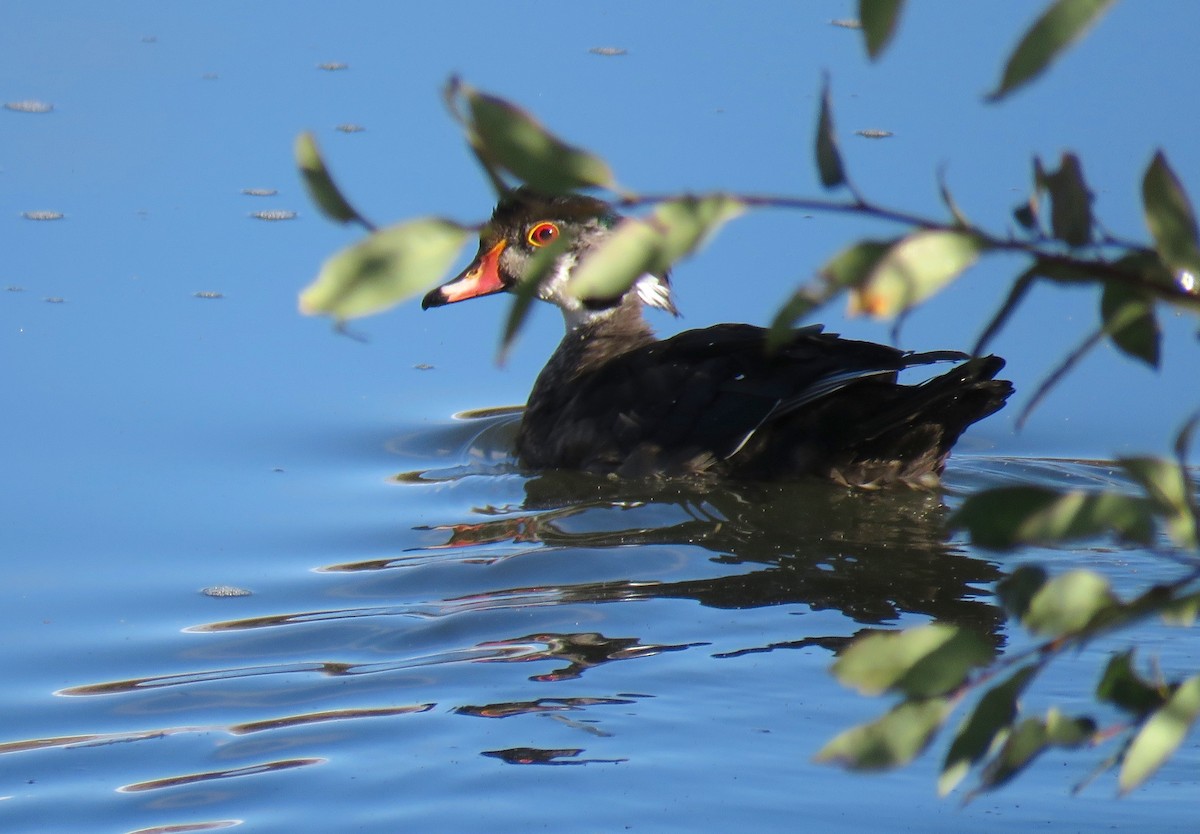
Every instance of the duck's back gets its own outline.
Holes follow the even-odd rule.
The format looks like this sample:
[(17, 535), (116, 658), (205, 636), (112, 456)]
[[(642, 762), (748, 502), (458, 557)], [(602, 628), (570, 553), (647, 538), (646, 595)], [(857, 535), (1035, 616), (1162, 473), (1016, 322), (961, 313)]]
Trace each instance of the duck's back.
[(967, 357), (953, 352), (910, 354), (878, 344), (842, 339), (813, 327), (797, 331), (785, 346), (768, 354), (764, 328), (726, 323), (655, 342), (646, 332), (636, 339), (624, 338), (606, 351), (590, 332), (568, 335), (534, 386), (518, 438), (518, 458), (530, 468), (568, 468), (629, 476), (702, 474), (754, 478), (817, 476), (863, 486), (897, 482), (928, 484), (940, 473), (951, 447), (966, 427), (999, 409), (1012, 391), (1011, 383), (992, 379), (1004, 364), (996, 356), (967, 360), (945, 374), (918, 385), (897, 385), (896, 373), (909, 366)]

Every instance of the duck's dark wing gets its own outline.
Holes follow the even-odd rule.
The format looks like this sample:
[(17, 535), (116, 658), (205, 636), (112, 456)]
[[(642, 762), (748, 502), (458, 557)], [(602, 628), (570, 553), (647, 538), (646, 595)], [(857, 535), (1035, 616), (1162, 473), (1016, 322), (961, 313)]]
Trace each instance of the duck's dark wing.
[[(748, 325), (727, 324), (691, 331), (629, 351), (566, 383), (539, 380), (518, 441), (521, 460), (532, 467), (578, 468), (631, 476), (701, 472), (754, 476), (829, 475), (835, 467), (845, 468), (862, 456), (893, 456), (887, 438), (931, 408), (943, 408), (981, 380), (990, 380), (1003, 364), (999, 359), (974, 360), (954, 369), (963, 373), (941, 385), (896, 385), (897, 372), (913, 365), (967, 358), (956, 352), (912, 354), (877, 344), (847, 340), (814, 327), (797, 330), (790, 342), (772, 354), (765, 352), (765, 330)], [(952, 414), (955, 425), (933, 434), (950, 436), (946, 451), (966, 426), (1000, 407), (1012, 386), (988, 381), (990, 393)], [(914, 441), (895, 437), (896, 454), (905, 453)], [(938, 469), (944, 456), (937, 442), (929, 455)]]

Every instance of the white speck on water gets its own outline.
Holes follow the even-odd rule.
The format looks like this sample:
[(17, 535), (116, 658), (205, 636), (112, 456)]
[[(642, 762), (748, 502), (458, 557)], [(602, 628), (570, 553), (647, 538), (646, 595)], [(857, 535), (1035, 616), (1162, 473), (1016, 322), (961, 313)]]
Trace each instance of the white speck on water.
[(356, 133), (365, 131), (365, 127), (352, 123), (344, 123), (336, 126), (336, 130), (345, 133)]
[(219, 598), (234, 597), (243, 597), (252, 595), (251, 591), (246, 589), (225, 585), (220, 585), (203, 588), (200, 592), (206, 596)]
[(16, 112), (33, 113), (37, 114), (42, 113), (48, 113), (53, 111), (53, 105), (47, 102), (35, 100), (20, 100), (22, 101), (7, 102), (3, 105), (5, 109)]
[(318, 69), (326, 71), (340, 71), (348, 69), (349, 65), (343, 62), (324, 62), (317, 65)]
[(287, 210), (267, 210), (263, 211), (252, 212), (250, 216), (254, 218), (266, 221), (280, 221), (291, 220), (297, 217), (297, 212)]
[(880, 129), (863, 129), (861, 130), (856, 130), (854, 134), (867, 138), (875, 139), (886, 138), (893, 136), (893, 132)]
[(64, 218), (64, 214), (56, 211), (42, 210), (37, 211), (28, 211), (22, 212), (22, 217), (29, 220), (38, 221), (50, 221), (59, 220)]
[(220, 299), (224, 298), (223, 293), (216, 291), (198, 291), (193, 294), (195, 298), (212, 299)]
[(273, 196), (278, 193), (277, 189), (269, 188), (242, 188), (241, 193), (245, 195), (259, 197), (266, 196)]

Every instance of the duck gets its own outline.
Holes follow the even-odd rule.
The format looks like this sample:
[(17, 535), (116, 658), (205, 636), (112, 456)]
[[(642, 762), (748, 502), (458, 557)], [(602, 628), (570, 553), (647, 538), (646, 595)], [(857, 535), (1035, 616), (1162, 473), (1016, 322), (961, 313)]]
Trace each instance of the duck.
[[(527, 470), (578, 470), (618, 478), (703, 478), (757, 480), (816, 478), (866, 490), (896, 484), (922, 488), (937, 487), (953, 446), (968, 427), (1001, 409), (1014, 390), (1010, 381), (995, 379), (1005, 362), (995, 355), (973, 357), (953, 350), (912, 352), (881, 344), (844, 338), (816, 324), (793, 329), (782, 345), (768, 349), (767, 328), (727, 322), (658, 339), (645, 316), (647, 307), (678, 315), (668, 274), (645, 273), (615, 298), (580, 298), (567, 290), (573, 270), (625, 221), (610, 203), (584, 194), (544, 195), (524, 186), (506, 191), (481, 229), (478, 252), (463, 272), (424, 295), (422, 308), (429, 309), (518, 289), (540, 251), (565, 238), (536, 291), (538, 298), (561, 309), (566, 333), (533, 385), (515, 438), (517, 463)], [(913, 385), (897, 381), (901, 370), (938, 363), (956, 363), (948, 371)]]

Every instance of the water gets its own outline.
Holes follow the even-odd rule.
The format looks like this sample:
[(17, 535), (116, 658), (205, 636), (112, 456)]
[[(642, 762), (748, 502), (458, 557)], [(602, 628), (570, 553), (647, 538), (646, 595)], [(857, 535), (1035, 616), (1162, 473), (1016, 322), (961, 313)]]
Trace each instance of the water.
[[(0, 823), (5, 831), (355, 831), (862, 830), (1052, 830), (1192, 830), (1197, 751), (1192, 740), (1148, 786), (1117, 802), (1108, 776), (1074, 799), (1068, 793), (1106, 750), (1048, 754), (1014, 785), (966, 806), (933, 796), (940, 749), (890, 776), (853, 776), (809, 761), (834, 732), (881, 713), (887, 703), (843, 691), (827, 674), (835, 650), (860, 631), (939, 621), (973, 625), (1005, 652), (1025, 643), (991, 603), (992, 583), (1023, 561), (1101, 570), (1124, 595), (1174, 574), (1171, 563), (1110, 543), (999, 556), (975, 551), (942, 527), (963, 490), (1027, 480), (1052, 486), (1122, 484), (1104, 457), (1132, 450), (1161, 453), (1194, 400), (1192, 320), (1165, 317), (1167, 367), (1161, 378), (1103, 352), (1014, 436), (1011, 408), (965, 437), (944, 498), (905, 492), (861, 496), (827, 486), (740, 484), (697, 490), (518, 472), (509, 455), (515, 415), (481, 410), (521, 402), (561, 325), (540, 314), (502, 370), (492, 363), (502, 304), (485, 302), (424, 314), (411, 305), (356, 325), (365, 345), (295, 313), (296, 295), (324, 258), (356, 236), (314, 216), (291, 169), (290, 142), (300, 129), (316, 129), (342, 183), (368, 214), (381, 220), (439, 212), (466, 220), (486, 215), (488, 195), (435, 95), (450, 70), (532, 106), (552, 126), (611, 157), (622, 180), (647, 190), (711, 185), (811, 192), (807, 147), (821, 67), (832, 68), (847, 159), (861, 183), (932, 205), (931, 172), (944, 160), (970, 215), (1028, 187), (1029, 154), (1078, 145), (1113, 230), (1143, 235), (1130, 191), (1154, 142), (1165, 144), (1178, 171), (1197, 170), (1188, 119), (1175, 118), (1159, 76), (1195, 83), (1188, 27), (1119, 10), (1051, 77), (1003, 111), (977, 102), (1022, 24), (1001, 4), (954, 13), (911, 10), (893, 64), (867, 67), (851, 34), (827, 25), (844, 4), (766, 5), (756, 17), (722, 7), (680, 19), (670, 3), (545, 16), (533, 3), (498, 18), (486, 4), (416, 11), (378, 3), (302, 16), (289, 4), (211, 7), (13, 3), (0, 36), (0, 99), (53, 104), (49, 113), (0, 110), (0, 293), (3, 590), (0, 702)], [(686, 326), (766, 318), (775, 305), (843, 241), (878, 229), (763, 214), (739, 223), (675, 276)], [(998, 345), (1022, 398), (1095, 320), (1094, 298), (1049, 291)], [(1012, 270), (1000, 265), (938, 299), (905, 326), (905, 348), (967, 348)], [(1059, 663), (1028, 700), (1082, 710), (1109, 645), (1097, 644)], [(1149, 624), (1135, 636), (1170, 675), (1196, 666), (1188, 633)], [(831, 329), (884, 341), (889, 329), (827, 312)], [(951, 34), (1003, 29), (992, 57)], [(965, 68), (951, 77), (912, 56), (937, 49)], [(1155, 36), (1157, 62), (1109, 63)], [(854, 145), (851, 129), (883, 126), (894, 138)], [(518, 49), (537, 19), (545, 49)]]

